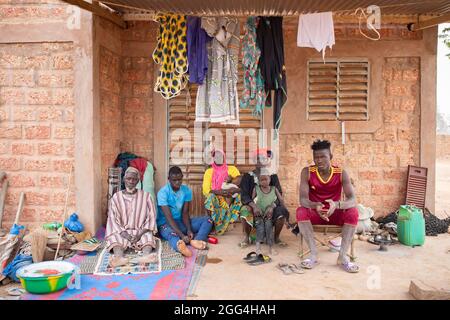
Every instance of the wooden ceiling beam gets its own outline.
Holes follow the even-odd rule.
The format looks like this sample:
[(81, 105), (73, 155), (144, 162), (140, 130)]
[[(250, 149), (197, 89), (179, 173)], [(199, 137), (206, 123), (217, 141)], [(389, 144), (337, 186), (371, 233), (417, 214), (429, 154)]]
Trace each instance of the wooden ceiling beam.
[(120, 16), (113, 13), (98, 5), (98, 1), (97, 1), (93, 4), (87, 2), (82, 0), (61, 0), (69, 4), (77, 6), (92, 13), (112, 22), (117, 25), (123, 29), (127, 29), (127, 25), (126, 23)]
[(409, 23), (407, 26), (409, 31), (416, 31), (424, 29), (433, 27), (439, 24), (449, 22), (450, 20), (450, 13), (448, 13), (437, 17), (415, 23)]

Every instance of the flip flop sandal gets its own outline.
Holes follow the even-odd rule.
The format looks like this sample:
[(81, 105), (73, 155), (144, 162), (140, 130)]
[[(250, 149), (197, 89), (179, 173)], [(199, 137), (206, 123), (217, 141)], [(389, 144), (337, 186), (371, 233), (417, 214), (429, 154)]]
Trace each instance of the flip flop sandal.
[(253, 251), (249, 253), (246, 255), (247, 256), (242, 259), (246, 261), (251, 261), (256, 259), (257, 257), (257, 255), (255, 251)]
[(264, 255), (260, 254), (261, 255), (258, 255), (256, 259), (248, 262), (247, 263), (252, 266), (255, 266), (271, 262), (273, 260), (268, 256)]
[(300, 274), (304, 274), (304, 271), (296, 265), (294, 264), (289, 264), (288, 267), (293, 273)]
[(284, 275), (289, 275), (293, 273), (293, 272), (289, 266), (289, 265), (284, 263), (280, 263), (275, 267), (278, 269), (282, 271)]
[(320, 263), (318, 261), (314, 261), (308, 258), (300, 262), (300, 267), (304, 269), (312, 269), (317, 265)]
[(347, 261), (343, 263), (339, 263), (339, 264), (346, 272), (353, 273), (358, 273), (359, 271), (359, 266), (354, 263), (350, 262), (351, 261)]
[(10, 288), (12, 289), (8, 289), (7, 292), (10, 296), (19, 296), (25, 293), (26, 291), (24, 289), (20, 288)]

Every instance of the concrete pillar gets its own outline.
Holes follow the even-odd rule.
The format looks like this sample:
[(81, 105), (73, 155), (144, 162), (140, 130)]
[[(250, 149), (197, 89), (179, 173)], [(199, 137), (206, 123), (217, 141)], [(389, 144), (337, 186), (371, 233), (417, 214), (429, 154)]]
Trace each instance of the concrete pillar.
[(436, 164), (436, 108), (437, 58), (437, 42), (438, 28), (435, 27), (423, 30), (424, 47), (424, 51), (421, 58), (421, 82), (420, 103), (421, 107), (420, 148), (420, 166), (428, 168), (426, 203), (426, 207), (434, 213), (435, 205)]

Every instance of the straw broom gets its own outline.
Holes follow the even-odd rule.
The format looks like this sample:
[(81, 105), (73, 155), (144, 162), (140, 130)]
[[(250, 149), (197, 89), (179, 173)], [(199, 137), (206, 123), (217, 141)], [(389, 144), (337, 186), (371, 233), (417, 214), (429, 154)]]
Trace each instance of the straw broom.
[(55, 254), (54, 260), (56, 260), (58, 256), (59, 251), (61, 242), (61, 239), (64, 232), (65, 234), (65, 228), (64, 223), (66, 219), (66, 214), (68, 202), (69, 193), (70, 189), (72, 174), (73, 170), (73, 166), (71, 166), (69, 176), (67, 188), (66, 192), (66, 196), (64, 209), (63, 214), (62, 227), (61, 231), (59, 235), (57, 248)]
[(48, 239), (47, 238), (47, 234), (48, 233), (43, 230), (37, 230), (33, 232), (32, 232), (30, 236), (31, 247), (32, 257), (34, 263), (41, 262), (43, 261), (46, 248)]

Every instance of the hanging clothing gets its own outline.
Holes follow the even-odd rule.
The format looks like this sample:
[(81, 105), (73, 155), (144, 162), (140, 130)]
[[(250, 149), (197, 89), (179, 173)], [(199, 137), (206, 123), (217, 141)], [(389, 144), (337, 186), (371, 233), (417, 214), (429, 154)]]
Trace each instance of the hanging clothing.
[(155, 20), (160, 23), (159, 32), (157, 38), (157, 45), (153, 53), (153, 58), (156, 64), (160, 65), (159, 75), (158, 75), (154, 89), (155, 92), (160, 92), (164, 99), (169, 99), (178, 96), (188, 83), (188, 77), (187, 73), (188, 69), (187, 50), (187, 34), (186, 20), (185, 16), (174, 14), (157, 14)]
[(130, 160), (129, 165), (139, 170), (139, 180), (142, 181), (147, 167), (147, 160), (143, 158), (135, 158), (137, 159)]
[(139, 182), (135, 188), (140, 189), (146, 192), (150, 193), (151, 196), (153, 201), (156, 202), (155, 192), (154, 188), (154, 168), (151, 162), (147, 162), (144, 174), (143, 175), (142, 182)]
[(259, 60), (259, 67), (261, 71), (261, 75), (264, 80), (265, 91), (267, 95), (266, 106), (272, 106), (272, 101), (270, 93), (274, 89), (274, 107), (273, 114), (274, 128), (279, 129), (281, 122), (281, 112), (283, 107), (287, 100), (286, 68), (284, 58), (284, 46), (282, 25), (283, 17), (259, 17), (259, 23), (257, 29), (257, 44), (261, 51), (261, 56)]
[(249, 17), (244, 27), (245, 34), (243, 39), (242, 50), (242, 62), (244, 69), (244, 87), (240, 101), (240, 108), (249, 108), (251, 103), (254, 102), (254, 115), (261, 115), (263, 111), (265, 99), (264, 82), (258, 65), (261, 53), (261, 51), (256, 43), (256, 35), (257, 17)]
[(234, 18), (220, 17), (209, 17), (207, 18), (202, 18), (202, 27), (213, 39), (208, 45), (208, 66), (207, 75), (204, 84), (198, 87), (196, 106), (196, 121), (201, 122), (207, 122), (220, 123), (234, 125), (239, 125), (239, 105), (237, 88), (238, 74), (238, 60), (240, 37), (240, 25), (238, 20)]
[(335, 43), (334, 26), (332, 12), (322, 12), (324, 13), (304, 14), (300, 15), (299, 20), (297, 40), (297, 47), (307, 47), (314, 48), (321, 53), (324, 60), (326, 47), (332, 48)]
[(114, 163), (114, 167), (119, 167), (122, 169), (121, 172), (121, 183), (120, 190), (121, 190), (125, 189), (124, 178), (125, 173), (129, 166), (129, 162), (134, 159), (139, 158), (135, 154), (126, 152), (122, 153), (120, 153), (116, 158), (115, 162)]
[(201, 18), (190, 16), (187, 19), (187, 43), (188, 65), (189, 82), (192, 83), (203, 84), (208, 68), (208, 58), (207, 43), (212, 39), (201, 26)]

